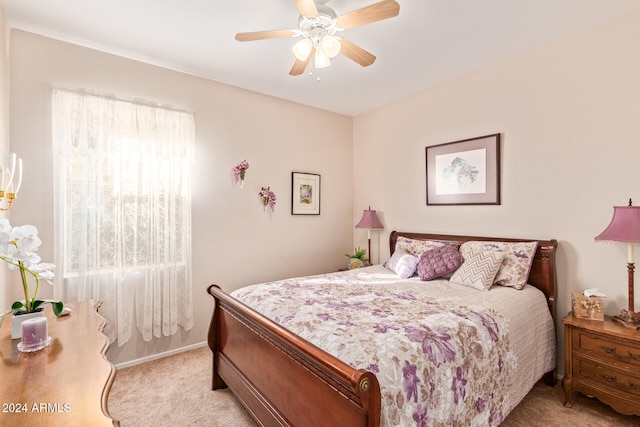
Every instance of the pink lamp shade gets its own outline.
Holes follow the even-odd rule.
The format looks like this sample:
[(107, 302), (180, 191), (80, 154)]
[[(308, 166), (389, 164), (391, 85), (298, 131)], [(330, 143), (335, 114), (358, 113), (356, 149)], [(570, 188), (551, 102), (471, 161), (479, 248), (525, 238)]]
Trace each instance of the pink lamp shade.
[(640, 313), (634, 313), (634, 271), (635, 267), (634, 258), (634, 244), (640, 243), (640, 206), (632, 206), (632, 201), (629, 200), (629, 206), (614, 206), (614, 212), (613, 217), (608, 227), (599, 235), (594, 239), (598, 241), (619, 242), (626, 243), (628, 248), (628, 261), (627, 265), (628, 275), (628, 310), (622, 310), (620, 316), (613, 316), (614, 321), (621, 323), (625, 327), (633, 329), (640, 329)]
[(612, 220), (608, 227), (599, 235), (594, 239), (598, 241), (606, 241), (630, 243), (640, 243), (640, 206), (615, 206)]
[(377, 218), (376, 211), (369, 209), (363, 211), (363, 215), (359, 223), (354, 227), (359, 228), (366, 228), (370, 229), (379, 228), (384, 228)]
[(364, 228), (368, 229), (368, 248), (369, 264), (373, 263), (372, 262), (371, 257), (371, 229), (380, 229), (384, 228), (378, 219), (377, 215), (375, 210), (371, 210), (369, 205), (369, 209), (363, 211), (363, 215), (359, 223), (354, 227), (359, 228)]

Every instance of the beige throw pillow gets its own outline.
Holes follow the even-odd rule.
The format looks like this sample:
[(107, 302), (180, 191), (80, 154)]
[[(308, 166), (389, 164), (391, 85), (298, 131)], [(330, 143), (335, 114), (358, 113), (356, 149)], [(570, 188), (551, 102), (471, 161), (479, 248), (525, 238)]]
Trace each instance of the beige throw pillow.
[(473, 251), (495, 251), (504, 253), (502, 264), (494, 280), (494, 284), (510, 287), (517, 289), (522, 289), (526, 283), (536, 251), (538, 242), (510, 242), (488, 241), (469, 241), (461, 245), (460, 252), (464, 258), (466, 253)]
[(468, 252), (463, 254), (464, 262), (453, 274), (450, 279), (451, 282), (473, 287), (474, 289), (488, 291), (493, 284), (496, 275), (502, 263), (504, 257), (504, 253), (496, 251), (479, 251), (475, 252)]

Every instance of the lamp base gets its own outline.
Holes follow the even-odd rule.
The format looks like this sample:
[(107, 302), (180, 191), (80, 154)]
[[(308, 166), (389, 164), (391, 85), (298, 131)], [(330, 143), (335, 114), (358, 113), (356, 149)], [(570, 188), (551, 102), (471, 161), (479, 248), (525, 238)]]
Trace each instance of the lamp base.
[(611, 317), (615, 321), (623, 325), (624, 327), (632, 329), (640, 329), (640, 313), (636, 313), (632, 311), (625, 310), (623, 309), (620, 315)]

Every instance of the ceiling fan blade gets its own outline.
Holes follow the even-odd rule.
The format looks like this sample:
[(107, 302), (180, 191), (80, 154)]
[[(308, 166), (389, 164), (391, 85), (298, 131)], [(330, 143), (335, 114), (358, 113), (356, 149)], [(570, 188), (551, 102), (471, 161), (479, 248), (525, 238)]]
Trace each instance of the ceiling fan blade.
[(368, 66), (374, 63), (376, 57), (372, 54), (351, 42), (343, 38), (340, 40), (341, 46), (341, 52), (346, 56), (354, 61), (364, 67)]
[(273, 30), (269, 31), (262, 31), (254, 32), (236, 33), (235, 39), (239, 41), (250, 41), (277, 38), (295, 37), (297, 34), (297, 32), (293, 30)]
[(311, 59), (315, 54), (315, 48), (312, 48), (311, 52), (310, 53), (305, 61), (301, 61), (297, 59), (296, 60), (289, 73), (290, 75), (294, 76), (302, 74), (305, 70), (309, 63)]
[(394, 0), (384, 0), (371, 5), (340, 16), (337, 20), (337, 24), (344, 29), (348, 29), (385, 19), (397, 16), (399, 13), (400, 5)]
[(301, 15), (307, 18), (316, 18), (318, 15), (318, 11), (314, 1), (312, 0), (294, 0), (294, 2)]

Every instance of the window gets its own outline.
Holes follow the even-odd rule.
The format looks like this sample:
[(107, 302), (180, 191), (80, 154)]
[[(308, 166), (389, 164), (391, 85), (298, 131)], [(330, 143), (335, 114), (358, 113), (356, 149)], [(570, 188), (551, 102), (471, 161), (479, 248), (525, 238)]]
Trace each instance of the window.
[(57, 267), (55, 283), (56, 296), (66, 302), (96, 299), (104, 301), (100, 311), (109, 323), (104, 332), (121, 346), (130, 338), (135, 324), (145, 340), (175, 334), (178, 324), (188, 330), (193, 326), (191, 268), (191, 187), (190, 174), (195, 136), (193, 115), (179, 110), (91, 94), (62, 90), (53, 90), (53, 132), (55, 181), (54, 185), (56, 241), (55, 262)]

